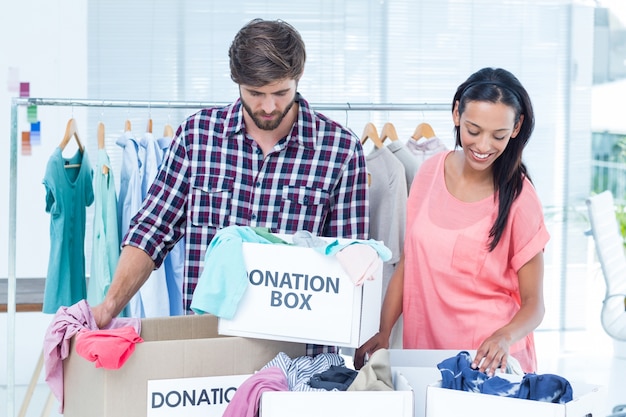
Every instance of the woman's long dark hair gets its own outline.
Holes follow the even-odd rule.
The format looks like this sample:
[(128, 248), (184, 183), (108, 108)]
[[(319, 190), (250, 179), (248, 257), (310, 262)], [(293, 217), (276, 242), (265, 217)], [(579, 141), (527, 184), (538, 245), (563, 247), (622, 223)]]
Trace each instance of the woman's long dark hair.
[[(457, 101), (459, 116), (463, 113), (468, 102), (477, 101), (495, 103), (502, 103), (515, 110), (515, 124), (520, 120), (520, 115), (524, 116), (518, 135), (511, 138), (505, 150), (495, 161), (493, 165), (493, 180), (495, 192), (499, 201), (498, 215), (489, 233), (489, 250), (493, 251), (500, 240), (507, 222), (512, 203), (521, 193), (523, 186), (524, 178), (530, 178), (526, 167), (522, 161), (522, 152), (528, 141), (534, 128), (534, 114), (530, 98), (526, 90), (515, 76), (508, 71), (500, 68), (483, 68), (473, 74), (457, 88), (452, 104), (453, 112)], [(462, 147), (459, 126), (455, 126), (456, 147)]]

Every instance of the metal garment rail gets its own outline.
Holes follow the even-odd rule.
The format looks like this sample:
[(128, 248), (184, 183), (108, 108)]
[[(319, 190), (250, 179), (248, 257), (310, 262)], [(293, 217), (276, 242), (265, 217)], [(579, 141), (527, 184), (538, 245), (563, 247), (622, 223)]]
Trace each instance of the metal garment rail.
[[(9, 238), (7, 311), (7, 417), (15, 417), (15, 325), (16, 303), (16, 221), (17, 205), (18, 119), (18, 107), (23, 106), (50, 106), (116, 108), (159, 108), (190, 109), (220, 106), (230, 104), (225, 102), (175, 101), (117, 100), (78, 99), (66, 98), (42, 98), (21, 97), (12, 99), (11, 110), (10, 161), (9, 214)], [(429, 104), (425, 103), (401, 104), (383, 103), (379, 104), (371, 103), (310, 103), (313, 109), (321, 111), (413, 111), (449, 111), (451, 105), (440, 103)]]

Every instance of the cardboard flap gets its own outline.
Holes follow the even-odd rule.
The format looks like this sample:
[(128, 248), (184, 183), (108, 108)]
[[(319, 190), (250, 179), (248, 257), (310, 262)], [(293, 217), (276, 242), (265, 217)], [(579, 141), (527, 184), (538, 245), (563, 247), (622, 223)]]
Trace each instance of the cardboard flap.
[(145, 342), (156, 341), (194, 339), (220, 337), (217, 331), (218, 323), (217, 317), (210, 315), (188, 315), (186, 316), (177, 316), (157, 318), (150, 318), (142, 319), (141, 328), (141, 336)]

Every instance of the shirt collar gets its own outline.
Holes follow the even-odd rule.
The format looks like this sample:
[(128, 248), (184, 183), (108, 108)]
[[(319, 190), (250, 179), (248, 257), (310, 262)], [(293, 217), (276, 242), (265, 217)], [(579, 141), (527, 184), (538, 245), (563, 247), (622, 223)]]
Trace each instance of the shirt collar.
[[(296, 100), (299, 104), (298, 118), (296, 124), (292, 130), (291, 136), (296, 135), (295, 138), (301, 145), (308, 148), (315, 149), (317, 142), (317, 128), (315, 112), (311, 108), (306, 100), (297, 92)], [(304, 130), (309, 130), (311, 134), (304, 134)]]
[[(310, 107), (308, 102), (297, 92), (295, 101), (299, 104), (298, 109), (299, 109), (297, 119), (286, 142), (289, 143), (293, 140), (297, 141), (302, 146), (313, 149), (315, 148), (317, 135), (317, 127), (315, 121), (315, 113)], [(226, 136), (229, 137), (243, 132), (244, 121), (243, 114), (244, 109), (240, 97), (235, 102), (228, 106), (227, 113), (229, 118), (233, 118), (233, 123), (227, 123)], [(302, 134), (306, 128), (310, 129), (310, 134)]]

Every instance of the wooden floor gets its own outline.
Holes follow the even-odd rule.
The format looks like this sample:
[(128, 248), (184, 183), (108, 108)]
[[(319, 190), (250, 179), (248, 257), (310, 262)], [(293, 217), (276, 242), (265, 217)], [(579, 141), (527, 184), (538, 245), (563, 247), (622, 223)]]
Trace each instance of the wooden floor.
[[(16, 280), (16, 312), (42, 312), (43, 302), (45, 282), (45, 278), (21, 278)], [(0, 312), (7, 312), (8, 296), (8, 278), (0, 278)]]

